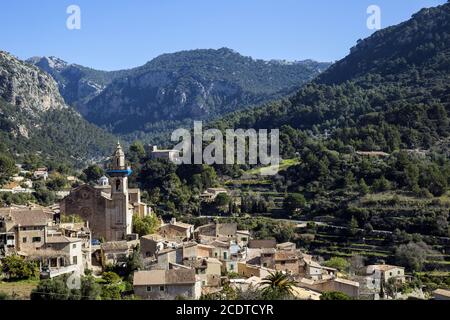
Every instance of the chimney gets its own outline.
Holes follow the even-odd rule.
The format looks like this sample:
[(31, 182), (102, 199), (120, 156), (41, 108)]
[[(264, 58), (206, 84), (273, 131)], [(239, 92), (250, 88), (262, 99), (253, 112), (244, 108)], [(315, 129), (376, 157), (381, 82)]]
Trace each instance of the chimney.
[(155, 144), (152, 148), (153, 153), (154, 152), (158, 151), (158, 148)]

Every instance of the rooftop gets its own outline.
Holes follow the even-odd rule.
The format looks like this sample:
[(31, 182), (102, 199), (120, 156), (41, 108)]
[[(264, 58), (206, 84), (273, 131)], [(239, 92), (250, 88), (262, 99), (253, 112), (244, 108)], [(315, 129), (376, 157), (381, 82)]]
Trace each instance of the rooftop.
[(382, 271), (388, 271), (394, 269), (404, 269), (403, 267), (391, 265), (370, 265), (366, 267), (368, 268), (367, 269), (371, 268), (372, 269)]
[(440, 289), (436, 289), (438, 290), (433, 291), (433, 294), (448, 297), (450, 298), (450, 290)]
[(51, 237), (47, 237), (46, 243), (51, 243), (49, 244), (56, 243), (69, 243), (80, 242), (84, 240), (78, 238), (74, 238), (63, 236), (49, 236)]
[(107, 250), (105, 251), (114, 250), (128, 250), (128, 245), (127, 241), (113, 241), (109, 242), (103, 243), (101, 245), (102, 250)]
[(29, 208), (25, 209), (16, 209), (8, 208), (6, 209), (0, 209), (0, 216), (7, 218), (10, 217), (13, 222), (17, 225), (26, 226), (45, 226), (49, 224), (52, 220), (52, 213), (43, 209), (33, 209)]
[(196, 282), (195, 271), (194, 269), (174, 269), (170, 270), (162, 270), (140, 271), (134, 272), (133, 285), (137, 286), (146, 285), (174, 285), (193, 284)]

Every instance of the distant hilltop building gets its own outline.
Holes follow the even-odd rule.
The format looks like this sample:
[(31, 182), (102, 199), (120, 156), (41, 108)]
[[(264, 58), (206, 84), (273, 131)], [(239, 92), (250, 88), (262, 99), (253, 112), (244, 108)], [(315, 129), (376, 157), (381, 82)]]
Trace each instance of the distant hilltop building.
[(151, 150), (150, 154), (153, 159), (165, 159), (174, 162), (179, 156), (179, 151), (177, 150), (171, 149), (163, 150), (159, 150), (157, 146), (152, 146), (152, 150)]
[(33, 172), (33, 177), (36, 179), (40, 179), (47, 180), (48, 178), (48, 169), (44, 167), (43, 168), (39, 168)]
[(107, 172), (109, 179), (105, 177), (100, 178), (99, 182), (99, 186), (95, 187), (86, 184), (72, 190), (69, 195), (62, 200), (60, 204), (62, 214), (69, 215), (77, 215), (89, 222), (94, 239), (103, 239), (107, 241), (118, 241), (126, 239), (126, 236), (132, 233), (132, 218), (134, 214), (144, 217), (151, 214), (151, 209), (145, 204), (141, 202), (140, 189), (128, 189), (128, 177), (132, 172), (130, 168), (126, 166), (125, 159), (125, 155), (119, 142), (113, 155), (109, 170)]

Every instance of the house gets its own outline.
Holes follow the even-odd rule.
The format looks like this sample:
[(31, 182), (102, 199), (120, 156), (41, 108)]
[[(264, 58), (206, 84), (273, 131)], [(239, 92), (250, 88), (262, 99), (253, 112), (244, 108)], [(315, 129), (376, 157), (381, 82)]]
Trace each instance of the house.
[(101, 261), (103, 268), (109, 265), (114, 265), (118, 264), (125, 263), (130, 254), (130, 250), (129, 245), (127, 241), (110, 241), (112, 242), (101, 243)]
[(278, 271), (283, 271), (289, 274), (294, 275), (298, 275), (299, 273), (299, 258), (298, 254), (294, 251), (283, 251), (277, 250), (274, 256), (275, 268)]
[(151, 151), (150, 154), (151, 158), (156, 159), (164, 159), (172, 162), (176, 162), (179, 156), (180, 151), (178, 150), (170, 149), (164, 150), (160, 150), (157, 146), (153, 146)]
[(89, 223), (88, 222), (84, 223), (63, 223), (58, 226), (57, 230), (64, 236), (71, 238), (77, 238), (82, 240), (81, 247), (82, 255), (82, 259), (85, 269), (90, 269), (92, 265), (92, 241), (91, 232), (89, 228)]
[(337, 274), (337, 269), (332, 268), (323, 266), (318, 263), (312, 259), (312, 256), (306, 254), (302, 254), (302, 258), (299, 264), (299, 274), (307, 278), (315, 280), (321, 280), (334, 278)]
[(52, 225), (53, 221), (53, 213), (45, 209), (27, 208), (18, 209), (12, 208), (7, 208), (3, 209), (0, 209), (0, 248), (6, 253), (17, 253), (26, 255), (44, 246), (47, 230), (48, 227)]
[(247, 230), (237, 230), (237, 223), (211, 223), (206, 225), (200, 226), (194, 231), (194, 236), (197, 241), (201, 242), (205, 242), (212, 241), (217, 238), (222, 239), (228, 239), (235, 240), (237, 244), (243, 247), (247, 246), (250, 239), (250, 232)]
[(246, 230), (237, 230), (236, 233), (236, 243), (242, 247), (247, 247), (250, 240), (251, 240), (251, 236), (250, 231)]
[(164, 269), (166, 270), (170, 268), (170, 264), (182, 264), (183, 260), (182, 252), (183, 252), (181, 248), (169, 248), (158, 252), (157, 257), (157, 262), (155, 266), (154, 264), (154, 268), (160, 269)]
[(46, 168), (39, 168), (33, 172), (33, 177), (36, 179), (40, 180), (44, 180), (44, 181), (48, 179), (48, 169)]
[(40, 270), (48, 272), (48, 276), (51, 278), (65, 274), (74, 272), (79, 276), (84, 274), (85, 266), (83, 262), (83, 254), (82, 249), (83, 239), (68, 237), (60, 235), (47, 236), (45, 244), (41, 249), (29, 254), (30, 257), (36, 257), (34, 258), (40, 262)]
[(450, 301), (450, 290), (438, 289), (434, 291), (433, 292), (433, 299), (436, 300), (443, 300)]
[(184, 260), (184, 265), (194, 269), (196, 274), (200, 280), (202, 285), (202, 288), (207, 287), (221, 287), (221, 278), (222, 262), (215, 258), (199, 258), (194, 260)]
[(228, 191), (224, 188), (207, 188), (200, 196), (201, 200), (207, 202), (211, 202), (215, 201), (215, 200), (219, 194), (228, 194)]
[(140, 271), (134, 272), (133, 282), (134, 294), (144, 299), (151, 300), (173, 300), (179, 297), (182, 297), (194, 299), (199, 299), (201, 295), (201, 280), (197, 278), (194, 269), (185, 269), (182, 268), (178, 269), (162, 270)]
[(140, 246), (141, 254), (142, 254), (144, 258), (149, 258), (155, 256), (160, 251), (164, 250), (166, 247), (166, 241), (161, 235), (157, 234), (150, 234), (152, 235), (147, 235), (140, 238)]
[(138, 217), (143, 218), (152, 214), (153, 212), (151, 207), (147, 206), (147, 204), (141, 201), (141, 193), (140, 189), (136, 188), (132, 188), (128, 190), (128, 199), (130, 204), (132, 204), (133, 210), (133, 214)]
[(397, 266), (390, 265), (386, 265), (382, 264), (383, 265), (370, 265), (366, 267), (366, 274), (368, 278), (373, 284), (377, 289), (380, 285), (380, 282), (387, 283), (392, 278), (402, 283), (406, 282), (405, 275), (405, 268)]
[(216, 258), (222, 262), (222, 268), (223, 272), (237, 272), (237, 253), (232, 251), (234, 251), (232, 242), (227, 242), (215, 240), (209, 244), (213, 247), (212, 253), (214, 258)]
[(275, 269), (275, 259), (276, 249), (272, 248), (264, 248), (260, 250), (260, 259), (259, 257), (260, 264), (263, 268), (264, 267), (272, 269)]
[(3, 254), (16, 254), (39, 262), (40, 271), (42, 276), (52, 278), (64, 274), (75, 273), (79, 275), (83, 274), (85, 269), (91, 268), (91, 253), (90, 232), (87, 226), (82, 225), (69, 224), (55, 225), (53, 222), (53, 212), (43, 208), (10, 208), (6, 209), (0, 209), (0, 238), (3, 236), (4, 241), (0, 240), (0, 248), (3, 241)]
[(194, 226), (190, 224), (179, 222), (174, 218), (169, 223), (163, 225), (159, 228), (158, 233), (165, 238), (172, 239), (177, 239), (181, 241), (186, 241), (192, 239), (194, 232)]
[(200, 258), (206, 258), (213, 257), (214, 253), (214, 246), (203, 244), (199, 244), (195, 242), (190, 242), (182, 245), (183, 254), (183, 260), (190, 260)]
[(319, 280), (303, 278), (297, 282), (298, 287), (307, 288), (321, 293), (328, 292), (341, 292), (353, 298), (359, 298), (359, 283), (354, 281), (339, 278), (335, 278)]

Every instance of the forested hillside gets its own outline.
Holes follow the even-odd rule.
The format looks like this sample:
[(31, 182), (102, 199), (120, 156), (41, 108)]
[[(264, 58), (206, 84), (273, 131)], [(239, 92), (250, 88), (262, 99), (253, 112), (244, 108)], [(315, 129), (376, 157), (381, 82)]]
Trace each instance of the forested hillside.
[(19, 158), (30, 154), (39, 155), (44, 159), (50, 159), (54, 161), (66, 161), (73, 164), (82, 165), (88, 161), (101, 158), (108, 154), (116, 138), (84, 120), (78, 113), (67, 106), (58, 91), (57, 85), (51, 77), (37, 68), (24, 63), (5, 52), (0, 52), (0, 150)]
[[(450, 168), (448, 148), (450, 131), (450, 3), (435, 8), (424, 9), (402, 24), (382, 30), (365, 40), (360, 40), (347, 57), (332, 66), (315, 80), (290, 97), (261, 107), (238, 112), (213, 123), (211, 127), (228, 128), (281, 128), (281, 151), (284, 159), (296, 159), (296, 163), (271, 179), (272, 190), (281, 193), (295, 193), (305, 197), (295, 214), (302, 219), (329, 216), (340, 224), (394, 231), (398, 229), (413, 233), (448, 235)], [(219, 170), (238, 177), (243, 171), (229, 169), (219, 166)]]

